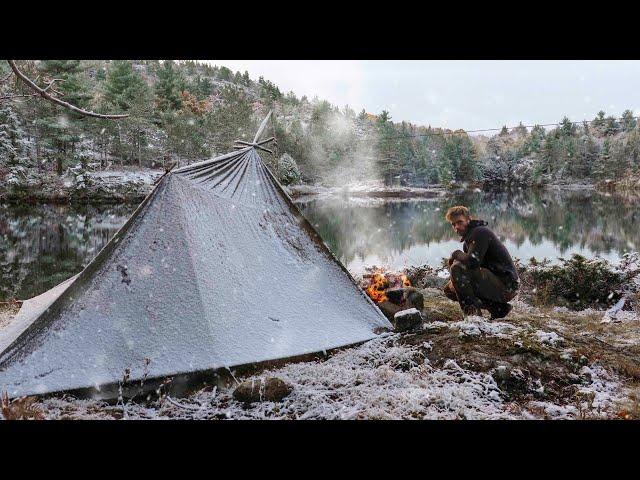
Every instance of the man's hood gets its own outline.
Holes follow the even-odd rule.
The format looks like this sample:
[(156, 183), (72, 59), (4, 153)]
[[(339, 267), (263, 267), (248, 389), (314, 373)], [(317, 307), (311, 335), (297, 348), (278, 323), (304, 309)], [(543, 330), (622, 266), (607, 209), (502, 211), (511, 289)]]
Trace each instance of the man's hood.
[(472, 219), (469, 223), (464, 235), (461, 237), (460, 241), (463, 242), (470, 234), (473, 229), (480, 226), (485, 226), (489, 223), (483, 220), (476, 219)]

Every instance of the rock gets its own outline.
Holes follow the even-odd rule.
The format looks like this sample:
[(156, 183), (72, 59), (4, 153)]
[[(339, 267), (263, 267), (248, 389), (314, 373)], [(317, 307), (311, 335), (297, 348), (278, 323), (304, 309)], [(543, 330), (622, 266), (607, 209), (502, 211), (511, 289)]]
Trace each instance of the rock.
[(517, 394), (522, 394), (528, 391), (529, 387), (528, 375), (520, 369), (509, 365), (500, 365), (495, 368), (491, 374), (499, 388), (506, 394), (510, 396)]
[(449, 279), (440, 277), (434, 275), (432, 276), (427, 276), (423, 278), (422, 285), (426, 288), (442, 288), (447, 283)]
[(422, 293), (416, 289), (412, 288), (412, 289), (406, 288), (406, 303), (416, 309), (421, 310), (424, 308), (424, 297)]
[(287, 396), (293, 391), (293, 387), (277, 377), (271, 377), (263, 379), (250, 379), (243, 382), (234, 390), (233, 395), (235, 400), (247, 403), (267, 401), (275, 402), (280, 401)]
[(433, 333), (442, 333), (450, 330), (449, 329), (447, 322), (436, 321), (432, 322), (426, 323), (422, 326), (426, 332)]
[(436, 288), (425, 288), (420, 291), (421, 295), (422, 293), (423, 299), (440, 298), (446, 298), (442, 289)]
[(397, 312), (394, 316), (393, 324), (396, 331), (400, 332), (410, 330), (421, 327), (423, 322), (423, 318), (421, 313), (415, 308), (404, 310)]
[(387, 300), (377, 304), (377, 305), (385, 316), (386, 316), (389, 321), (393, 322), (394, 317), (396, 313), (402, 310), (401, 307)]
[(437, 274), (437, 270), (428, 265), (424, 265), (406, 268), (405, 272), (411, 283), (411, 285), (421, 288), (442, 288), (448, 280), (448, 278), (442, 278)]
[(463, 317), (462, 311), (457, 303), (445, 298), (431, 298), (426, 302), (422, 312), (424, 317), (427, 322), (442, 322), (461, 321)]

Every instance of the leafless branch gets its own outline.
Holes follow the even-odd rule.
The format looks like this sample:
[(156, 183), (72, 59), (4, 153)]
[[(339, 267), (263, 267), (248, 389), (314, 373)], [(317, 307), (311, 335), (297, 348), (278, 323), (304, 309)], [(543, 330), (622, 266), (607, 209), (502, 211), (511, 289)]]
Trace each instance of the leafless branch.
[(14, 60), (6, 60), (17, 77), (31, 89), (35, 91), (40, 96), (53, 103), (75, 112), (81, 115), (105, 119), (119, 119), (128, 117), (128, 114), (113, 115), (96, 113), (82, 109), (51, 95), (46, 90), (53, 85), (55, 79), (44, 89), (40, 87), (19, 70)]
[[(48, 90), (53, 86), (56, 81), (65, 81), (62, 79), (52, 79), (49, 83), (49, 84), (42, 90), (46, 92)], [(57, 92), (55, 89), (52, 89), (52, 91)]]

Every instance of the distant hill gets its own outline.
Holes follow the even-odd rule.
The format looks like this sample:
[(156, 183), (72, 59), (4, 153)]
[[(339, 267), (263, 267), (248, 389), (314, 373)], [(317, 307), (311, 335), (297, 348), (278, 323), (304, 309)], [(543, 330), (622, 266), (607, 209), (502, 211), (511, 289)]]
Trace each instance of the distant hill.
[[(19, 166), (42, 173), (63, 173), (69, 168), (105, 168), (111, 166), (159, 167), (175, 162), (184, 164), (229, 151), (235, 139), (249, 139), (268, 110), (275, 111), (273, 128), (278, 144), (274, 155), (265, 154), (265, 158), (283, 182), (337, 184), (370, 182), (416, 186), (483, 181), (487, 186), (525, 185), (575, 181), (604, 181), (617, 175), (639, 173), (640, 137), (636, 120), (628, 110), (620, 120), (601, 114), (586, 125), (573, 125), (566, 119), (555, 129), (517, 127), (491, 136), (469, 136), (462, 130), (454, 131), (393, 121), (387, 112), (355, 112), (348, 106), (337, 107), (321, 99), (298, 98), (294, 92), (283, 93), (276, 84), (264, 78), (252, 79), (247, 72), (233, 72), (226, 67), (186, 61), (129, 60), (125, 61), (45, 60), (19, 62), (26, 74), (42, 83), (57, 77), (56, 89), (71, 103), (103, 113), (129, 113), (128, 119), (113, 121), (83, 118), (40, 99), (0, 100), (0, 176), (6, 176)], [(9, 81), (0, 84), (0, 94), (25, 93), (21, 86)], [(0, 79), (10, 72), (6, 63), (0, 62)]]

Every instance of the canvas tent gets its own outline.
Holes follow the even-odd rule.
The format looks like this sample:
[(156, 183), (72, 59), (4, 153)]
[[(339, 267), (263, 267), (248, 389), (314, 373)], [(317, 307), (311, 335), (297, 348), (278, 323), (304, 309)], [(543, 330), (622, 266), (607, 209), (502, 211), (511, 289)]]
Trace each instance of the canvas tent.
[(13, 323), (0, 336), (0, 388), (12, 397), (72, 390), (112, 392), (129, 369), (129, 383), (227, 368), (323, 351), (372, 339), (378, 327), (392, 328), (387, 320), (335, 258), (262, 161), (256, 135), (254, 142), (226, 155), (168, 172), (114, 237), (81, 273), (42, 295), (26, 302)]

